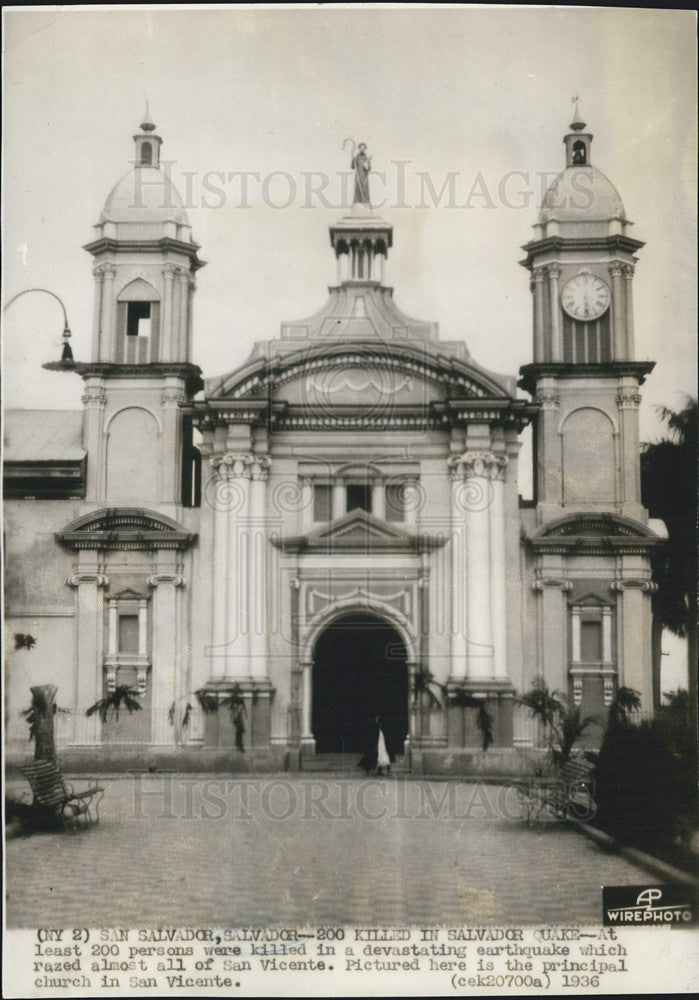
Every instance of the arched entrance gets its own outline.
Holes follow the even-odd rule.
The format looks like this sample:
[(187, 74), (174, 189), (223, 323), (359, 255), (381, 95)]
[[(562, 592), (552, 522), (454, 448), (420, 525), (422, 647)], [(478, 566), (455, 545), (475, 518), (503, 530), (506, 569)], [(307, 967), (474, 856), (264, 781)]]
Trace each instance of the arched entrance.
[(315, 643), (312, 690), (312, 730), (316, 745), (316, 753), (361, 753), (367, 749), (368, 733), (376, 715), (381, 717), (389, 751), (401, 755), (408, 732), (408, 677), (406, 647), (397, 630), (382, 619), (366, 613), (351, 613), (335, 619), (322, 632)]

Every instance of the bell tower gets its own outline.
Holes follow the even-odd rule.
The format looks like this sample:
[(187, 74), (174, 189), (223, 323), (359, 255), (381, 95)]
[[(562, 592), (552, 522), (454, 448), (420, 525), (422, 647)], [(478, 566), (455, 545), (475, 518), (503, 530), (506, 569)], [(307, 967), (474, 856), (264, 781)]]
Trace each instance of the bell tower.
[(84, 247), (94, 258), (95, 289), (91, 361), (74, 366), (84, 379), (84, 437), (88, 460), (85, 507), (142, 506), (167, 512), (192, 501), (192, 458), (191, 427), (179, 408), (201, 387), (200, 370), (191, 363), (192, 339), (192, 311), (196, 272), (202, 265), (181, 198), (160, 163), (160, 140), (147, 105), (139, 131), (134, 137), (134, 158), (131, 166), (107, 197), (92, 240)]
[(644, 245), (629, 235), (630, 226), (620, 195), (605, 175), (592, 162), (592, 137), (576, 106), (574, 119), (565, 138), (565, 169), (547, 190), (523, 264), (530, 272), (533, 301), (533, 362), (522, 369), (522, 383), (542, 406), (537, 435), (538, 516), (542, 521), (572, 509), (606, 510), (641, 518), (638, 426), (639, 388), (654, 364), (634, 360), (633, 285), (636, 255)]
[(533, 363), (522, 367), (520, 385), (532, 394), (539, 407), (535, 430), (536, 468), (536, 508), (528, 528), (526, 549), (530, 567), (537, 650), (531, 659), (550, 688), (566, 691), (569, 702), (586, 715), (603, 715), (621, 684), (639, 691), (644, 710), (651, 708), (651, 553), (662, 543), (663, 526), (650, 521), (641, 501), (638, 413), (641, 386), (655, 364), (634, 359), (633, 284), (636, 255), (644, 244), (629, 235), (630, 223), (617, 189), (592, 162), (592, 137), (580, 115), (576, 101), (574, 119), (564, 139), (565, 167), (546, 192), (523, 265), (530, 272), (533, 301)]

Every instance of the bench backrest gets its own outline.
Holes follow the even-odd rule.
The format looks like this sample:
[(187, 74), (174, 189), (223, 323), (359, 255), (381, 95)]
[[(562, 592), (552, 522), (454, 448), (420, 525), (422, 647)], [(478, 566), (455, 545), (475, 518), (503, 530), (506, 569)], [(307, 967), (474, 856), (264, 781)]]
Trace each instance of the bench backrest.
[(40, 760), (20, 766), (19, 769), (30, 785), (35, 798), (42, 806), (51, 807), (59, 805), (65, 801), (68, 795), (61, 773), (55, 761)]
[(558, 773), (561, 780), (569, 784), (576, 782), (592, 782), (594, 766), (588, 761), (581, 758), (570, 758), (561, 766)]

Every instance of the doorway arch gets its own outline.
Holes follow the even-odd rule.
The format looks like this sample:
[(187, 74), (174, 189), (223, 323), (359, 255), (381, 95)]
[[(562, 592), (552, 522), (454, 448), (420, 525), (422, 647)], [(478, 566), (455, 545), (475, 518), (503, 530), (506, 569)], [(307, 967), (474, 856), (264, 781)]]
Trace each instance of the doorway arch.
[(374, 718), (380, 715), (389, 752), (402, 755), (409, 727), (408, 708), (408, 657), (405, 644), (398, 630), (383, 618), (364, 612), (350, 612), (333, 619), (319, 634), (314, 645), (312, 685), (312, 728), (317, 753), (361, 753), (366, 751)]

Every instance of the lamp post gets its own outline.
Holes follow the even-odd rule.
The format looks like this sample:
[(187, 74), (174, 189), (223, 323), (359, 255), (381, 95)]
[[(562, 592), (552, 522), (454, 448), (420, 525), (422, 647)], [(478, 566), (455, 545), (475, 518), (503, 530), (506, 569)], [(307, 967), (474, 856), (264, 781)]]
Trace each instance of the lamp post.
[(43, 367), (57, 370), (73, 368), (75, 363), (69, 341), (71, 334), (67, 318), (67, 314), (65, 306), (60, 297), (53, 292), (47, 289), (38, 287), (23, 290), (12, 297), (3, 308), (4, 312), (19, 298), (24, 295), (31, 293), (38, 292), (46, 294), (58, 301), (63, 313), (64, 326), (62, 335), (63, 341), (62, 353), (60, 361), (47, 363)]

